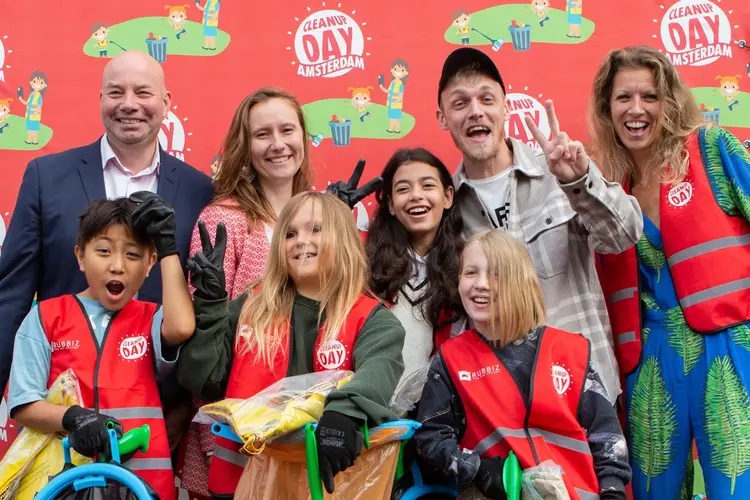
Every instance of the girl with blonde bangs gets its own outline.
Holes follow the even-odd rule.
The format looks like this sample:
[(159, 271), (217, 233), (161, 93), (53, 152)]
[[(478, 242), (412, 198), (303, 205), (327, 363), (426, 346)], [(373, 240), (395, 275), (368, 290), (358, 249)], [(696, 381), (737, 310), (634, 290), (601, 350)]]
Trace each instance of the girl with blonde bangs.
[[(387, 307), (370, 293), (364, 249), (350, 208), (335, 195), (306, 191), (292, 197), (280, 213), (274, 231), (266, 269), (261, 279), (235, 300), (229, 302), (225, 290), (222, 262), (226, 237), (219, 227), (215, 246), (207, 245), (189, 260), (196, 275), (194, 301), (196, 313), (196, 331), (189, 348), (204, 354), (198, 367), (195, 363), (183, 368), (193, 370), (192, 379), (203, 381), (195, 390), (195, 396), (207, 400), (230, 398), (248, 399), (282, 378), (327, 370), (349, 370), (354, 372), (351, 381), (329, 395), (316, 431), (321, 479), (330, 494), (334, 490), (334, 475), (352, 465), (362, 448), (363, 437), (359, 430), (363, 425), (374, 426), (395, 418), (388, 405), (403, 371), (402, 351), (405, 332), (399, 321)], [(208, 488), (214, 496), (222, 497), (234, 494), (242, 472), (243, 457), (237, 444), (217, 437), (216, 449), (209, 468)]]
[(343, 326), (349, 312), (361, 294), (374, 297), (367, 287), (368, 271), (362, 242), (356, 227), (351, 224), (351, 212), (347, 210), (345, 204), (335, 197), (314, 192), (307, 192), (293, 198), (288, 204), (277, 223), (277, 230), (271, 243), (271, 251), (260, 290), (248, 298), (241, 310), (239, 324), (248, 328), (241, 328), (238, 340), (240, 351), (255, 349), (257, 354), (256, 362), (266, 362), (270, 367), (276, 354), (276, 349), (283, 345), (281, 341), (287, 333), (285, 327), (287, 318), (291, 315), (296, 291), (287, 261), (283, 243), (290, 223), (306, 202), (311, 202), (314, 221), (327, 221), (327, 227), (337, 228), (337, 232), (321, 230), (320, 254), (325, 257), (320, 263), (320, 284), (318, 325), (323, 327), (323, 342), (333, 339)]
[[(635, 46), (611, 51), (602, 64), (595, 79), (590, 112), (590, 124), (597, 160), (607, 174), (635, 197), (642, 210), (643, 234), (635, 247), (620, 254), (601, 255), (599, 276), (609, 312), (619, 369), (625, 382), (624, 413), (632, 455), (634, 497), (645, 500), (677, 497), (692, 485), (694, 443), (697, 449), (709, 498), (730, 498), (750, 489), (750, 472), (737, 473), (728, 478), (722, 461), (729, 442), (739, 442), (750, 434), (750, 415), (744, 402), (726, 410), (737, 425), (725, 427), (721, 401), (750, 391), (750, 343), (736, 332), (746, 331), (750, 315), (750, 285), (750, 154), (732, 133), (705, 120), (696, 100), (667, 57), (651, 47)], [(732, 106), (705, 112), (712, 118), (738, 112)], [(662, 473), (656, 474), (650, 464), (660, 460)], [(672, 417), (689, 414), (690, 418)]]
[[(432, 362), (417, 414), (421, 425), (415, 436), (417, 451), (424, 460), (442, 474), (456, 479), (463, 494), (476, 499), (477, 491), (489, 499), (506, 499), (507, 458), (512, 450), (525, 472), (549, 459), (560, 466), (564, 474), (556, 475), (544, 472), (537, 478), (551, 491), (565, 492), (574, 500), (597, 497), (603, 500), (625, 499), (625, 487), (631, 476), (626, 444), (616, 413), (590, 360), (590, 343), (583, 335), (567, 332), (548, 325), (542, 292), (530, 255), (523, 244), (506, 233), (490, 230), (476, 234), (468, 240), (461, 257), (459, 284), (459, 294), (473, 328), (443, 343)], [(538, 479), (531, 475), (531, 484)]]

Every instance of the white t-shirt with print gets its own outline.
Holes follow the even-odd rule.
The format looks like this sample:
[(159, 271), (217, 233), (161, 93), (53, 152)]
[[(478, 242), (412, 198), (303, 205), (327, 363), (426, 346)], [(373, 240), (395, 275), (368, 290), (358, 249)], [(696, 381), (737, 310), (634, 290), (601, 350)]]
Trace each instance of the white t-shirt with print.
[(485, 208), (488, 210), (488, 214), (495, 228), (503, 230), (507, 229), (507, 220), (510, 203), (509, 197), (510, 193), (510, 183), (509, 174), (512, 169), (508, 168), (497, 174), (489, 178), (474, 180), (476, 179), (467, 179), (467, 181), (474, 189)]

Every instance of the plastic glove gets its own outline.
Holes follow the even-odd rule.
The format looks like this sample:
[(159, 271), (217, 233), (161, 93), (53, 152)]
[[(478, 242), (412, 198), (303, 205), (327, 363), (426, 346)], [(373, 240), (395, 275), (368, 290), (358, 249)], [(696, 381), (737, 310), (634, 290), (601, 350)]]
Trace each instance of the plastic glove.
[(84, 456), (91, 457), (98, 453), (110, 454), (110, 441), (107, 424), (113, 422), (118, 438), (122, 436), (123, 428), (119, 421), (109, 416), (75, 405), (68, 408), (63, 417), (62, 422), (63, 427), (69, 434), (69, 443), (73, 449)]
[(360, 159), (355, 168), (348, 182), (339, 181), (328, 186), (326, 192), (337, 196), (343, 201), (352, 209), (360, 201), (381, 188), (383, 181), (382, 177), (376, 177), (360, 188), (357, 189), (366, 161), (365, 159)]
[(352, 466), (362, 450), (364, 442), (364, 437), (358, 429), (357, 423), (351, 418), (343, 414), (332, 411), (324, 411), (321, 417), (315, 432), (318, 448), (318, 455), (320, 475), (326, 491), (331, 495), (334, 491), (334, 476)]
[(152, 239), (157, 252), (158, 261), (170, 255), (178, 254), (176, 243), (176, 220), (174, 210), (162, 197), (148, 191), (139, 191), (131, 195), (129, 199), (138, 205), (132, 215), (133, 223), (135, 228), (144, 232)]
[(215, 246), (211, 244), (209, 234), (203, 221), (199, 221), (198, 226), (202, 247), (202, 252), (198, 252), (187, 260), (186, 266), (190, 274), (190, 282), (196, 290), (194, 295), (207, 300), (218, 300), (226, 297), (227, 293), (225, 289), (225, 276), (223, 268), (223, 264), (227, 240), (226, 229), (223, 223), (218, 223), (216, 231)]
[(480, 465), (474, 480), (474, 484), (484, 496), (492, 500), (506, 500), (507, 498), (503, 483), (503, 471), (504, 459), (499, 457), (485, 458), (481, 459)]

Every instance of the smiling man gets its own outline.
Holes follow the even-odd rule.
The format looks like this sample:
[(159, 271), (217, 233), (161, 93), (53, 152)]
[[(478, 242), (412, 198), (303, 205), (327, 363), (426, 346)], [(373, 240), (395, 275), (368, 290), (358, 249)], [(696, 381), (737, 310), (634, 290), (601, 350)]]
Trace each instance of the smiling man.
[[(157, 136), (162, 122), (167, 116), (172, 96), (166, 88), (162, 68), (153, 58), (141, 52), (127, 51), (112, 59), (105, 67), (100, 94), (101, 117), (106, 133), (93, 144), (34, 159), (26, 168), (0, 258), (0, 357), (0, 393), (4, 392), (8, 378), (16, 331), (30, 308), (35, 292), (39, 300), (81, 292), (87, 286), (74, 254), (79, 217), (93, 200), (127, 197), (138, 191), (155, 192), (174, 208), (176, 216), (176, 244), (183, 270), (188, 255), (190, 236), (199, 213), (211, 200), (213, 192), (210, 178), (183, 162), (165, 153), (159, 146)], [(161, 271), (155, 267), (138, 292), (139, 300), (161, 303)]]
[(439, 85), (437, 119), (441, 128), (449, 132), (464, 158), (454, 176), (455, 200), (461, 211), (467, 236), (491, 227), (508, 232), (526, 245), (541, 281), (550, 325), (586, 336), (591, 342), (591, 360), (603, 383), (607, 398), (613, 403), (621, 391), (609, 320), (595, 268), (595, 253), (619, 253), (635, 245), (642, 233), (643, 224), (639, 205), (633, 197), (626, 195), (619, 184), (606, 181), (596, 166), (589, 158), (580, 142), (571, 140), (559, 127), (551, 100), (545, 103), (552, 137), (546, 138), (528, 116), (526, 124), (540, 145), (540, 149), (532, 149), (516, 139), (505, 137), (504, 128), (507, 112), (505, 86), (499, 71), (489, 56), (475, 48), (458, 48), (445, 61)]

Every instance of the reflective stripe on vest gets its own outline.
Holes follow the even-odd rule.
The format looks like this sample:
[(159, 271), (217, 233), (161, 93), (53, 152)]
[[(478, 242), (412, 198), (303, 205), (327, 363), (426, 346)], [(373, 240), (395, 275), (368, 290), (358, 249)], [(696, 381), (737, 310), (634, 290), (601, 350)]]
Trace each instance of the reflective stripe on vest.
[[(624, 300), (633, 298), (638, 292), (637, 287), (630, 287), (622, 289), (616, 291), (610, 295), (609, 300), (611, 304)], [(619, 346), (630, 342), (635, 342), (639, 340), (636, 334), (636, 332), (631, 330), (623, 332), (616, 333), (616, 341)]]
[(599, 500), (600, 496), (598, 494), (577, 488), (575, 488), (576, 492), (579, 496), (581, 500)]
[(680, 304), (683, 309), (732, 293), (744, 290), (750, 289), (750, 278), (744, 278), (720, 285), (715, 286), (699, 292), (697, 292), (682, 298), (679, 300)]
[(667, 261), (670, 267), (691, 258), (717, 250), (750, 244), (750, 234), (735, 236), (729, 236), (701, 243), (677, 252), (668, 257)]
[[(566, 436), (535, 428), (528, 428), (528, 434), (533, 438), (542, 438), (547, 442), (556, 446), (589, 455), (591, 455), (590, 447), (587, 442), (577, 440)], [(496, 428), (490, 435), (480, 440), (474, 450), (481, 455), (501, 441), (510, 438), (516, 438), (525, 439), (528, 437), (524, 429)]]
[(159, 407), (134, 407), (130, 408), (120, 408), (100, 409), (100, 413), (104, 414), (111, 417), (119, 420), (134, 419), (151, 419), (149, 418), (159, 419), (163, 419), (163, 410)]
[(158, 470), (167, 469), (171, 470), (173, 466), (170, 458), (133, 458), (122, 464), (131, 470)]
[(237, 466), (244, 468), (248, 461), (248, 457), (238, 452), (222, 447), (217, 444), (214, 448), (214, 459), (218, 458), (225, 461)]

